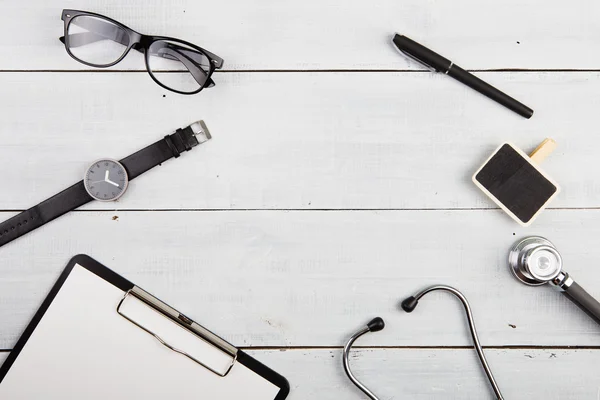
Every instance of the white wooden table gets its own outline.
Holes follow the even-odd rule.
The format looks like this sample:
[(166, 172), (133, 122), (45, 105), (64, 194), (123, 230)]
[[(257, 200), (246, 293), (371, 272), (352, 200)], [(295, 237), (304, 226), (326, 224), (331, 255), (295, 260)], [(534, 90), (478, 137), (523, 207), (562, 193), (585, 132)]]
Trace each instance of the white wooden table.
[[(549, 237), (562, 251), (567, 270), (595, 296), (600, 296), (600, 190), (597, 128), (600, 102), (600, 2), (593, 0), (424, 1), (420, 0), (345, 1), (323, 0), (285, 1), (161, 1), (157, 0), (2, 1), (0, 31), (0, 156), (2, 221), (79, 180), (89, 162), (103, 156), (122, 157), (193, 121), (204, 118), (215, 138), (197, 150), (134, 181), (127, 195), (116, 204), (91, 203), (0, 249), (0, 362), (5, 358), (71, 256), (85, 252), (180, 309), (286, 376), (292, 385), (291, 399), (365, 399), (342, 374), (341, 346), (349, 335), (372, 317), (380, 315), (388, 322), (385, 331), (365, 337), (352, 360), (356, 373), (384, 399), (442, 399), (493, 398), (471, 346), (460, 304), (448, 295), (431, 295), (411, 316), (400, 311), (397, 302), (428, 284), (441, 283), (458, 286), (470, 299), (490, 364), (507, 399), (600, 399), (600, 327), (550, 287), (532, 289), (516, 282), (506, 267), (506, 252), (517, 238), (534, 233)], [(182, 38), (207, 48), (226, 59), (225, 70), (214, 74), (217, 86), (194, 96), (178, 96), (155, 85), (144, 70), (142, 58), (132, 54), (114, 70), (90, 69), (69, 58), (58, 38), (62, 33), (61, 8), (77, 8), (106, 14), (141, 32)], [(501, 142), (509, 140), (528, 152), (547, 136), (560, 144), (543, 168), (562, 185), (563, 192), (531, 228), (520, 228), (470, 183), (470, 174)], [(536, 110), (533, 119), (527, 121), (447, 77), (428, 73), (398, 55), (389, 41), (395, 30), (406, 34), (447, 56)]]

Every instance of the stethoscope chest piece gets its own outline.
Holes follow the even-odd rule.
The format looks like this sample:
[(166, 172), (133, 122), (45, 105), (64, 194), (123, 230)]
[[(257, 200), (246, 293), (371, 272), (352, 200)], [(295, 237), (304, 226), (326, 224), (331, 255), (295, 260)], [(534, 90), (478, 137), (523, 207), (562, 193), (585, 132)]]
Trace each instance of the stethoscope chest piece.
[(510, 269), (515, 277), (523, 283), (532, 286), (539, 286), (549, 282), (560, 289), (563, 295), (573, 302), (591, 317), (600, 325), (600, 303), (588, 293), (566, 272), (562, 270), (563, 263), (562, 258), (553, 244), (549, 241), (541, 237), (532, 236), (523, 239), (515, 244), (509, 252), (508, 262)]
[(524, 239), (516, 243), (511, 249), (509, 253), (509, 263), (511, 270), (517, 279), (528, 285), (535, 286), (542, 285), (555, 279), (560, 275), (562, 268), (562, 258), (554, 245), (549, 241), (543, 237), (532, 236)]

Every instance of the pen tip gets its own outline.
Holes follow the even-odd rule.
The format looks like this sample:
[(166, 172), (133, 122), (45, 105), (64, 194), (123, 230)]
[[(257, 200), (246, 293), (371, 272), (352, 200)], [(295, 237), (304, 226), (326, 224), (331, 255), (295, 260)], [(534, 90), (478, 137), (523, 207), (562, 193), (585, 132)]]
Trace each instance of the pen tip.
[(402, 39), (404, 36), (398, 33), (395, 33), (392, 39), (392, 43), (397, 47), (400, 48), (400, 42), (401, 44), (403, 40)]

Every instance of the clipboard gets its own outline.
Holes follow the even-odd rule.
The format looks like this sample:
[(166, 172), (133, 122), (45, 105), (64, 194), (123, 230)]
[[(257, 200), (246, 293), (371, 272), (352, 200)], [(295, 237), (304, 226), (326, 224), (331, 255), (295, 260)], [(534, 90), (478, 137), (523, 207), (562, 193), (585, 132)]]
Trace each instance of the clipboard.
[(71, 260), (0, 369), (0, 399), (23, 400), (36, 400), (42, 398), (50, 400), (78, 399), (97, 400), (109, 398), (119, 400), (138, 398), (153, 400), (163, 399), (284, 400), (291, 390), (286, 379), (178, 311), (86, 255), (78, 255)]

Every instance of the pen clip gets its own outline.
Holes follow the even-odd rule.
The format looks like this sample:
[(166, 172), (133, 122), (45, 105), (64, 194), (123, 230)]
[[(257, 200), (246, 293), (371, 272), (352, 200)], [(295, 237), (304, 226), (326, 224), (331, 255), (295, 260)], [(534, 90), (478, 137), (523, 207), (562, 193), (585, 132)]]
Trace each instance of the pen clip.
[(425, 67), (428, 71), (433, 72), (438, 72), (438, 70), (425, 62), (425, 61), (419, 59), (413, 55), (408, 52), (403, 50), (398, 46), (394, 40), (396, 36), (400, 36), (396, 33), (396, 35), (392, 37), (392, 44), (393, 44), (396, 51), (406, 57), (407, 57), (421, 65)]
[(402, 50), (399, 49), (397, 50), (405, 56), (411, 59), (424, 67), (431, 72), (438, 72), (435, 68), (429, 65), (423, 61), (415, 57), (411, 54)]
[(402, 50), (394, 43), (393, 39), (392, 37), (392, 42), (393, 46), (399, 53), (423, 66), (428, 70), (431, 72), (438, 72), (436, 69), (423, 61), (417, 58), (411, 54)]

